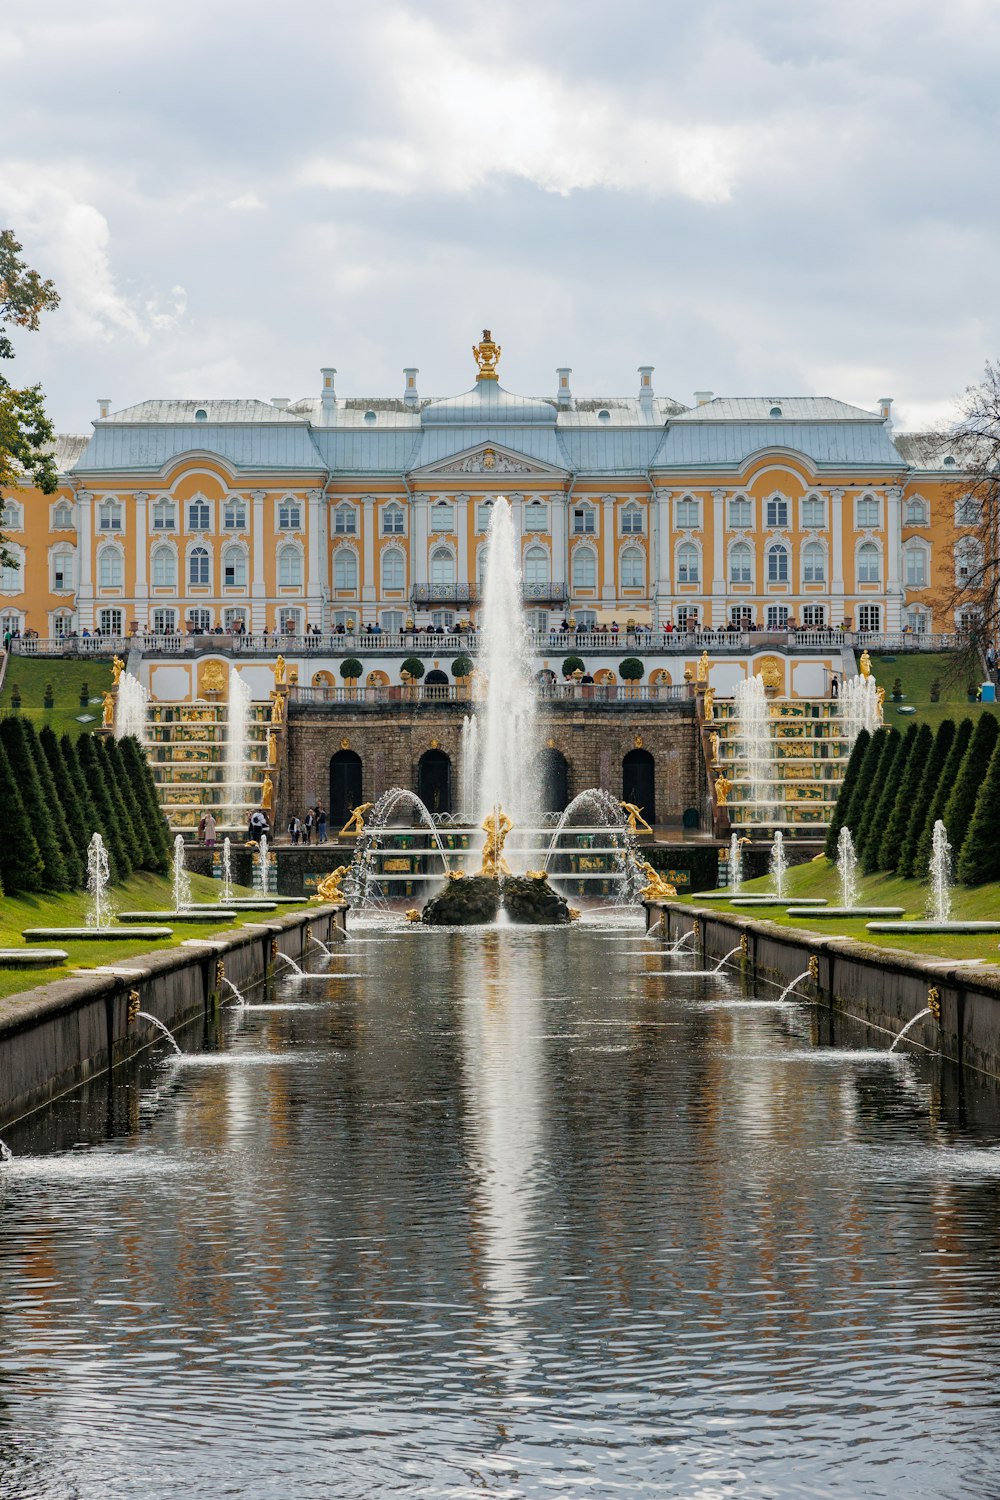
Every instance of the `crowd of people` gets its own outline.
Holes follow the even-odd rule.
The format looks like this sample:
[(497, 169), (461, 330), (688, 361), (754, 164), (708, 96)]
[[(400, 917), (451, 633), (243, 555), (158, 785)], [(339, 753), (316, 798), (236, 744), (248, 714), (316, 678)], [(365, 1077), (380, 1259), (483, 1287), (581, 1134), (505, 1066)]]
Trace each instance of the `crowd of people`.
[(327, 842), (327, 814), (321, 802), (309, 806), (303, 818), (293, 813), (288, 822), (287, 831), (293, 845), (317, 843), (321, 844)]

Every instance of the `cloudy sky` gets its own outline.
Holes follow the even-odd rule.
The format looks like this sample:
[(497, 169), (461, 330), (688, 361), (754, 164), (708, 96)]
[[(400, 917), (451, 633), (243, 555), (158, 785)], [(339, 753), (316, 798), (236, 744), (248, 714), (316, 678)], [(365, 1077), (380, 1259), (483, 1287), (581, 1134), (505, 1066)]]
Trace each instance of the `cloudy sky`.
[(371, 1), (175, 0), (37, 0), (5, 15), (4, 151), (0, 154), (0, 223), (17, 231), (32, 264), (56, 281), (64, 302), (39, 333), (19, 339), (18, 378), (42, 380), (59, 430), (86, 431), (102, 395), (118, 408), (156, 395), (298, 397), (318, 391), (320, 365), (336, 365), (341, 395), (401, 393), (403, 365), (418, 365), (421, 395), (453, 394), (472, 383), (471, 343), (487, 323), (503, 346), (502, 383), (519, 392), (554, 393), (556, 365), (571, 365), (577, 395), (633, 394), (638, 364), (654, 363), (656, 392), (690, 403), (693, 392), (833, 395), (867, 406), (892, 395), (900, 427), (937, 421), (1000, 348), (1000, 163), (1000, 7), (995, 0), (614, 0)]

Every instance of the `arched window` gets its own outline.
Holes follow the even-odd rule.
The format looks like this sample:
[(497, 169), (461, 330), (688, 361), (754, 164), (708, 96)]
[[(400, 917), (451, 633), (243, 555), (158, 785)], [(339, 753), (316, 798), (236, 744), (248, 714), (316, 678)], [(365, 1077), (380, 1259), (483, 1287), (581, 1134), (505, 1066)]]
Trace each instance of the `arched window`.
[(226, 548), (223, 554), (223, 583), (225, 587), (245, 587), (247, 582), (247, 557), (244, 548), (236, 546)]
[(642, 508), (633, 501), (624, 506), (621, 512), (621, 531), (623, 535), (641, 535), (644, 531), (644, 514)]
[(543, 585), (549, 583), (549, 555), (545, 548), (540, 546), (533, 546), (528, 548), (524, 556), (523, 575), (525, 585), (529, 587)]
[(171, 546), (162, 545), (155, 548), (152, 555), (152, 580), (154, 587), (176, 587), (176, 556)]
[(751, 584), (753, 579), (753, 555), (751, 547), (745, 543), (740, 543), (732, 547), (730, 554), (730, 582), (734, 584)]
[(811, 493), (802, 501), (802, 527), (823, 527), (825, 523), (825, 501), (819, 496)]
[(766, 501), (766, 525), (770, 528), (784, 528), (788, 526), (788, 501), (782, 496), (773, 496)]
[(639, 589), (645, 587), (645, 555), (640, 547), (626, 547), (621, 555), (621, 587), (625, 589)]
[(301, 507), (299, 501), (291, 496), (286, 496), (279, 502), (278, 511), (278, 529), (284, 531), (301, 531)]
[(176, 508), (173, 500), (165, 498), (155, 502), (152, 513), (153, 517), (153, 531), (173, 531), (176, 526)]
[[(285, 545), (280, 548), (278, 554), (278, 582), (281, 587), (302, 586), (302, 558), (299, 549), (293, 545)], [(339, 560), (339, 552), (334, 556)], [(356, 563), (355, 565), (355, 582), (356, 580)], [(355, 554), (351, 553), (352, 559)]]
[(54, 530), (71, 530), (75, 529), (72, 509), (69, 503), (63, 501), (54, 506), (52, 524)]
[(404, 512), (400, 505), (394, 503), (385, 507), (382, 513), (382, 535), (402, 535), (404, 531)]
[(193, 548), (189, 556), (189, 586), (208, 586), (210, 582), (210, 557), (206, 548), (200, 546)]
[(99, 506), (99, 524), (98, 529), (102, 531), (120, 531), (122, 527), (122, 506), (117, 500), (107, 500)]
[(857, 555), (857, 583), (878, 584), (881, 578), (880, 553), (878, 549), (873, 543), (864, 543), (859, 547)]
[(775, 543), (767, 548), (767, 577), (769, 583), (784, 583), (788, 581), (788, 549), (784, 544)]
[(227, 498), (224, 509), (224, 529), (230, 531), (245, 530), (247, 525), (247, 514), (245, 502), (239, 497), (234, 496)]
[(856, 527), (877, 527), (879, 523), (879, 502), (877, 498), (869, 494), (858, 499), (856, 503)]
[(822, 583), (825, 579), (825, 555), (822, 546), (815, 542), (804, 545), (802, 552), (802, 583)]
[(4, 499), (0, 496), (0, 526), (8, 530), (23, 530), (23, 506), (18, 502), (8, 498)]
[(53, 580), (53, 591), (60, 591), (72, 589), (74, 574), (74, 554), (72, 550), (67, 548), (61, 548), (52, 554)]
[(691, 543), (685, 543), (679, 547), (677, 555), (677, 580), (679, 584), (695, 584), (699, 582), (699, 555), (697, 547)]
[(455, 560), (450, 550), (445, 547), (437, 547), (432, 552), (430, 558), (430, 583), (437, 587), (449, 587), (455, 584)]
[(334, 508), (334, 529), (335, 535), (357, 535), (357, 511), (355, 507), (347, 503), (342, 503)]
[(927, 586), (928, 580), (928, 550), (926, 546), (911, 542), (904, 547), (905, 571), (906, 588), (922, 588)]
[(573, 554), (572, 575), (572, 581), (574, 589), (592, 589), (596, 587), (596, 557), (591, 547), (582, 547), (575, 550)]
[(752, 503), (745, 495), (738, 495), (729, 500), (729, 524), (732, 529), (748, 527), (752, 525)]
[(189, 503), (188, 510), (188, 531), (193, 532), (208, 532), (211, 528), (211, 508), (208, 501), (202, 496), (198, 496)]
[(122, 587), (124, 579), (123, 557), (117, 547), (106, 547), (100, 550), (98, 569), (99, 583), (101, 587)]
[(908, 498), (905, 504), (904, 511), (904, 524), (911, 526), (926, 525), (929, 519), (929, 508), (926, 500), (919, 496)]
[(383, 551), (381, 565), (382, 591), (402, 591), (405, 586), (405, 560), (402, 552), (397, 547), (391, 547)]

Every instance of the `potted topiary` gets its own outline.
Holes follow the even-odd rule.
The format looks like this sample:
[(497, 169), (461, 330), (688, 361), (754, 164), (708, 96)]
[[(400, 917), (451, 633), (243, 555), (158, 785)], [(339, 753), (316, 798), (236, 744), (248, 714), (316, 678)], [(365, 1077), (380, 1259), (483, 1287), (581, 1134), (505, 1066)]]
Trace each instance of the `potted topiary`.
[(892, 695), (892, 701), (898, 703), (902, 701), (903, 697), (902, 683), (900, 678), (896, 677), (893, 683), (891, 697)]
[(563, 678), (569, 680), (577, 671), (582, 676), (585, 671), (585, 664), (581, 657), (577, 655), (569, 655), (562, 662), (561, 670)]
[(22, 703), (21, 692), (19, 684), (15, 682), (11, 687), (11, 707), (15, 712), (20, 710)]
[(86, 708), (89, 703), (89, 686), (86, 682), (82, 682), (80, 687), (79, 702), (81, 708)]
[(54, 707), (54, 691), (52, 681), (46, 681), (43, 693), (43, 709), (51, 709)]
[(940, 679), (936, 678), (931, 682), (930, 689), (930, 702), (937, 703), (940, 701), (941, 687)]
[(363, 672), (363, 664), (356, 657), (346, 657), (341, 664), (341, 675), (349, 697), (355, 697), (357, 689), (357, 684)]
[(463, 689), (467, 691), (474, 665), (472, 658), (466, 653), (461, 653), (451, 662), (451, 671), (456, 683)]
[(619, 674), (626, 686), (625, 696), (635, 696), (637, 685), (645, 673), (644, 663), (637, 657), (627, 657), (619, 663)]
[(417, 685), (425, 673), (425, 665), (422, 660), (414, 656), (410, 656), (405, 659), (401, 667), (401, 677), (408, 692), (411, 696), (415, 693)]

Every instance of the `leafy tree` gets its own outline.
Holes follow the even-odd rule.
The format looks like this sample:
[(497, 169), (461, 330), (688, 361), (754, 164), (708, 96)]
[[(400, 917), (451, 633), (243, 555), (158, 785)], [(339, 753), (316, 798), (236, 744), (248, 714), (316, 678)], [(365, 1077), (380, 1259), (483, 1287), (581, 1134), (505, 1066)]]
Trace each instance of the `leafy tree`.
[(881, 843), (895, 804), (917, 732), (916, 725), (911, 725), (904, 736), (900, 737), (891, 761), (885, 768), (875, 806), (874, 814), (867, 831), (862, 854), (862, 866), (866, 874), (873, 874), (879, 869)]
[[(53, 811), (46, 798), (24, 719), (17, 715), (0, 721), (0, 737), (21, 795), (21, 799), (42, 858), (42, 885), (44, 889), (58, 891), (70, 889), (72, 882), (61, 851)], [(35, 754), (42, 759), (36, 745)]]
[(874, 823), (885, 784), (902, 741), (897, 729), (891, 727), (873, 736), (875, 740), (884, 740), (878, 764), (876, 778), (868, 785), (857, 824), (852, 830), (855, 848), (860, 862)]
[(854, 743), (830, 822), (825, 847), (826, 856), (833, 861), (836, 857), (840, 831), (845, 824), (847, 811), (854, 789), (857, 783), (862, 763), (871, 743), (871, 736), (868, 730), (862, 729)]
[(994, 748), (985, 777), (977, 793), (973, 814), (956, 866), (957, 878), (965, 884), (974, 885), (1000, 880), (1000, 841), (997, 824), (1000, 789), (1000, 740)]
[(153, 850), (153, 869), (162, 873), (169, 869), (172, 855), (172, 841), (168, 824), (159, 801), (155, 783), (147, 760), (138, 741), (133, 736), (126, 736), (117, 743), (146, 822), (146, 827)]
[[(933, 746), (934, 737), (930, 725), (910, 726), (915, 732), (911, 741), (897, 796), (879, 847), (878, 862), (882, 870), (897, 871), (901, 861), (903, 844), (915, 798)], [(907, 741), (912, 738), (908, 732)]]
[(945, 762), (955, 737), (956, 727), (954, 720), (944, 720), (939, 726), (929, 755), (927, 759), (911, 809), (897, 869), (897, 873), (905, 877), (914, 877), (919, 873), (916, 867), (917, 850), (929, 807), (937, 789)]
[(978, 793), (984, 781), (1000, 730), (1000, 725), (993, 713), (983, 713), (977, 723), (947, 802), (943, 816), (955, 860), (957, 864), (971, 821)]
[(864, 813), (873, 798), (877, 796), (878, 772), (885, 750), (891, 743), (888, 731), (880, 731), (870, 735), (870, 743), (863, 759), (857, 781), (844, 816), (844, 825), (849, 828), (857, 845)]
[(355, 657), (346, 657), (341, 664), (341, 676), (344, 681), (351, 679), (356, 680), (360, 678), (363, 671), (363, 665), (361, 661)]
[(136, 794), (133, 777), (125, 762), (118, 741), (109, 737), (103, 741), (105, 753), (110, 763), (113, 780), (121, 793), (128, 819), (135, 836), (133, 861), (138, 867), (152, 871), (156, 869), (156, 856), (148, 829), (148, 817)]
[(564, 679), (571, 677), (577, 670), (582, 673), (586, 670), (584, 661), (580, 656), (572, 654), (564, 658), (561, 667), (561, 672)]
[(0, 805), (3, 809), (3, 837), (0, 841), (0, 882), (7, 895), (43, 889), (44, 869), (41, 853), (22, 799), (12, 766), (0, 741)]
[(453, 660), (451, 664), (451, 669), (453, 677), (458, 678), (465, 678), (471, 675), (474, 665), (472, 658), (466, 653), (462, 653)]
[(126, 880), (132, 872), (133, 867), (117, 811), (117, 807), (108, 784), (108, 763), (99, 750), (95, 737), (91, 734), (82, 734), (77, 743), (77, 751), (82, 777), (91, 795), (97, 815), (98, 827), (108, 852), (114, 878), (119, 881)]
[(409, 656), (403, 662), (401, 668), (401, 672), (408, 674), (410, 679), (419, 681), (424, 675), (426, 669), (423, 661), (415, 656)]
[(644, 664), (638, 657), (627, 657), (619, 663), (619, 673), (623, 681), (637, 682), (643, 677), (645, 669)]
[(912, 866), (914, 875), (921, 879), (925, 875), (930, 861), (934, 822), (943, 817), (945, 807), (956, 780), (975, 726), (972, 718), (966, 718), (959, 723), (934, 793), (928, 806), (923, 827), (920, 834)]
[(77, 785), (66, 763), (59, 740), (51, 726), (45, 724), (38, 736), (40, 750), (48, 766), (67, 825), (70, 847), (76, 852), (79, 868), (77, 875), (77, 883), (82, 884), (86, 874), (86, 850), (94, 830), (86, 815), (86, 810)]
[[(44, 411), (42, 394), (39, 385), (17, 388), (0, 373), (0, 510), (5, 492), (29, 483), (45, 493), (52, 493), (57, 487), (58, 475), (50, 447), (54, 439), (54, 430)], [(22, 246), (10, 230), (0, 231), (0, 360), (13, 360), (14, 354), (13, 341), (2, 325), (37, 331), (40, 313), (57, 307), (59, 300), (51, 281), (43, 280), (36, 271), (28, 268), (21, 257)], [(17, 563), (14, 555), (5, 549), (5, 538), (0, 533), (0, 565)]]

